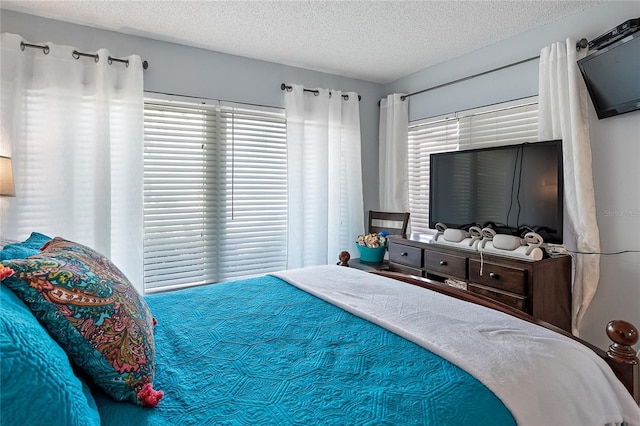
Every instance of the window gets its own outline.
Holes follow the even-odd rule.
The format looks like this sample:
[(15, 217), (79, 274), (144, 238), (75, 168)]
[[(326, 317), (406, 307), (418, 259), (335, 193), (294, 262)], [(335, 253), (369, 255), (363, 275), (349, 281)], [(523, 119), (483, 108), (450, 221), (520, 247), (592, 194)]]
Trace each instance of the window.
[(286, 263), (287, 189), (286, 122), (282, 109), (229, 105), (214, 101), (198, 102), (171, 99), (163, 100), (148, 98), (145, 102), (144, 123), (144, 276), (146, 292), (243, 278), (262, 273), (285, 269)]
[(424, 232), (428, 231), (429, 189), (429, 155), (438, 152), (522, 143), (536, 141), (538, 132), (538, 105), (536, 96), (442, 116), (416, 121), (409, 123), (408, 142), (409, 202), (410, 207), (412, 232)]

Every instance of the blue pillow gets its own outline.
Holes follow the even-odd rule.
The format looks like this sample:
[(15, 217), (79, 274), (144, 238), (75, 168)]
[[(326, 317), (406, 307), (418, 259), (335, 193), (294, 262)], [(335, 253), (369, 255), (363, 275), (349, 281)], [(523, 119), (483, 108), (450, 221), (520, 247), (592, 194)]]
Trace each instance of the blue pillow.
[(38, 322), (27, 306), (10, 290), (4, 285), (0, 283), (0, 363), (2, 390), (0, 394), (0, 417), (4, 425), (34, 425), (38, 424), (55, 426), (100, 425), (100, 419), (96, 404), (86, 384), (79, 379), (74, 373), (67, 355), (64, 351)]
[(41, 248), (48, 242), (52, 239), (51, 238), (43, 234), (32, 232), (29, 238), (23, 242), (7, 244), (0, 252), (0, 261), (5, 260), (26, 258), (39, 253)]

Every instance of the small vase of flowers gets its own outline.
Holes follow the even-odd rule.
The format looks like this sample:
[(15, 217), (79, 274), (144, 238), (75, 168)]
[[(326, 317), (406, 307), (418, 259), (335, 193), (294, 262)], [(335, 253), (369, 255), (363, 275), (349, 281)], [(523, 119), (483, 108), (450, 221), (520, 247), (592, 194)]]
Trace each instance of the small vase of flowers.
[(380, 233), (373, 233), (359, 236), (356, 243), (360, 256), (361, 262), (379, 263), (383, 261), (387, 246), (387, 233), (383, 231)]

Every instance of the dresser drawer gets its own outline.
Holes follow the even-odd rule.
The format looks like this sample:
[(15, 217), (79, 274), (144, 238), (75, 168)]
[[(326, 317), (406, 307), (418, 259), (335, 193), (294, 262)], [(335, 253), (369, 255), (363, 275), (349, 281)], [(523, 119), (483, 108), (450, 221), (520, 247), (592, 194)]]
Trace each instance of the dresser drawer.
[(393, 263), (397, 263), (420, 269), (423, 266), (422, 261), (422, 249), (418, 247), (414, 247), (400, 244), (389, 244), (389, 261)]
[(389, 265), (389, 270), (393, 272), (398, 272), (400, 273), (412, 275), (420, 277), (424, 277), (424, 273), (422, 269), (414, 268), (400, 264), (391, 262)]
[(518, 309), (522, 311), (527, 312), (527, 308), (526, 297), (498, 292), (482, 286), (476, 285), (469, 283), (467, 286), (467, 290), (474, 293), (480, 294), (507, 305)]
[[(522, 295), (526, 295), (526, 277), (527, 271), (523, 269), (514, 268), (487, 262), (482, 263), (476, 260), (470, 260), (469, 269), (469, 280), (472, 282)], [(482, 267), (482, 275), (479, 274)]]
[(467, 257), (464, 257), (446, 253), (430, 250), (425, 253), (425, 268), (431, 273), (436, 274), (440, 274), (466, 280), (467, 268)]

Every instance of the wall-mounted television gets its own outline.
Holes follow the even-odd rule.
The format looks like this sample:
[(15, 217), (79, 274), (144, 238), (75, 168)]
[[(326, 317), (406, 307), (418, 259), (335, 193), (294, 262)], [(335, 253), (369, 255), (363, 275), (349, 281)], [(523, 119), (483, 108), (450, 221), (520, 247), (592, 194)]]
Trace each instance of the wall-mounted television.
[(491, 227), (498, 233), (522, 236), (531, 229), (541, 235), (546, 242), (561, 244), (563, 235), (563, 157), (561, 139), (505, 146), (438, 153), (430, 155), (429, 222), (429, 227), (434, 229), (437, 223), (443, 223), (449, 228), (467, 229), (471, 226)]
[(605, 118), (633, 111), (640, 109), (640, 31), (631, 34), (605, 47), (599, 49), (577, 62), (586, 85), (599, 120)]

